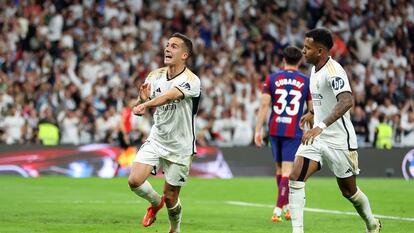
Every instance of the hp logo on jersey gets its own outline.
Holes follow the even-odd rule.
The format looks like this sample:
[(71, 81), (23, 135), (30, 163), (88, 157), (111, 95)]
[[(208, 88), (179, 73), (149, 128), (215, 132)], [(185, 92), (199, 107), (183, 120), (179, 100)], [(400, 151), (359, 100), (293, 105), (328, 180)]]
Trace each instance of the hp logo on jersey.
[(338, 90), (343, 88), (345, 84), (345, 83), (343, 79), (339, 77), (335, 77), (332, 81), (332, 87), (334, 90)]

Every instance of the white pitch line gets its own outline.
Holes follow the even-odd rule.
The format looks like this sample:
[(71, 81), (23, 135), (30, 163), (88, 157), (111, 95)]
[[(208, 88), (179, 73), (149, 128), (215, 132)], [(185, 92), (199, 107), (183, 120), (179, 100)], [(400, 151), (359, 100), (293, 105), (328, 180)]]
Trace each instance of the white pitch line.
[(64, 200), (60, 201), (50, 200), (38, 200), (40, 201), (36, 201), (36, 203), (45, 204), (132, 204), (143, 203), (139, 200), (131, 201), (115, 201), (97, 200)]
[[(329, 210), (314, 208), (304, 208), (305, 211), (312, 212), (325, 213), (343, 215), (353, 215), (358, 216), (358, 214), (354, 212), (349, 212), (333, 210)], [(275, 205), (270, 205), (254, 203), (243, 202), (235, 201), (225, 201), (224, 204), (243, 206), (259, 207), (268, 208), (273, 208), (274, 206)], [(407, 221), (414, 221), (414, 218), (407, 218), (403, 217), (391, 216), (380, 215), (374, 214), (374, 216), (379, 218), (382, 219), (389, 219)]]

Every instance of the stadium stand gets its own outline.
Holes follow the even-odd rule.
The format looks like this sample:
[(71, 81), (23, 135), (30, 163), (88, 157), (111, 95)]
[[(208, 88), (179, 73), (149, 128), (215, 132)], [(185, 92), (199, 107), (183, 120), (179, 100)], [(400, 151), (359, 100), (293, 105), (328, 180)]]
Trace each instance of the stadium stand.
[[(356, 104), (352, 111), (352, 116), (361, 146), (372, 146), (380, 114), (384, 115), (388, 124), (393, 128), (393, 146), (414, 146), (414, 80), (413, 76), (414, 60), (414, 4), (409, 0), (357, 1), (330, 0), (320, 1), (311, 0), (273, 1), (238, 0), (226, 1), (205, 0), (161, 1), (131, 0), (121, 1), (106, 0), (42, 1), (37, 0), (17, 1), (0, 1), (0, 142), (9, 144), (18, 143), (43, 143), (39, 138), (39, 124), (46, 122), (59, 126), (60, 144), (86, 144), (94, 142), (118, 143), (121, 132), (128, 135), (132, 142), (140, 142), (148, 135), (151, 123), (151, 114), (140, 117), (131, 115), (129, 100), (137, 98), (137, 88), (144, 80), (148, 72), (162, 65), (163, 51), (167, 38), (175, 32), (182, 32), (192, 38), (195, 48), (195, 55), (191, 62), (191, 67), (201, 78), (203, 89), (201, 108), (196, 124), (198, 129), (198, 142), (203, 145), (234, 146), (252, 144), (255, 114), (258, 109), (262, 83), (268, 73), (278, 71), (281, 67), (281, 51), (288, 45), (295, 45), (301, 48), (305, 31), (315, 27), (327, 27), (335, 34), (335, 45), (330, 54), (344, 65), (351, 83)], [(304, 73), (309, 74), (309, 66), (305, 64), (301, 67)]]

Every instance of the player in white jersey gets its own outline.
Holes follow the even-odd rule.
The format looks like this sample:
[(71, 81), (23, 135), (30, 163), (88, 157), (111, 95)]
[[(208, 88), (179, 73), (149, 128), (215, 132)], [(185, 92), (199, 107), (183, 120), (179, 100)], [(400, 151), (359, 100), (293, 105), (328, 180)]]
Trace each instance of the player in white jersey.
[(305, 181), (325, 164), (327, 165), (337, 178), (337, 182), (343, 196), (351, 202), (365, 223), (367, 233), (380, 232), (381, 225), (378, 219), (373, 216), (368, 198), (356, 185), (356, 177), (359, 173), (356, 135), (350, 119), (349, 111), (353, 105), (353, 99), (347, 75), (341, 65), (329, 56), (329, 51), (333, 45), (331, 33), (326, 29), (319, 28), (307, 32), (304, 44), (303, 53), (308, 63), (313, 64), (310, 80), (310, 90), (312, 98), (314, 112), (307, 113), (303, 118), (309, 119), (309, 114), (314, 114), (314, 127), (303, 134), (302, 143), (297, 152), (289, 182), (290, 191), (289, 196), (293, 233), (299, 233), (304, 232), (303, 225), (303, 211), (305, 204)]
[[(164, 52), (164, 63), (168, 66), (150, 72), (140, 90), (140, 94), (136, 105), (133, 109), (134, 114), (141, 115), (149, 108), (156, 108), (154, 115), (154, 122), (149, 137), (139, 150), (134, 161), (128, 181), (131, 190), (151, 203), (141, 223), (146, 227), (150, 226), (155, 220), (157, 212), (166, 204), (170, 222), (170, 233), (179, 233), (180, 229), (182, 210), (179, 199), (180, 188), (186, 183), (190, 168), (192, 157), (196, 152), (195, 141), (194, 122), (200, 97), (200, 79), (186, 67), (186, 60), (192, 55), (192, 41), (184, 35), (176, 33), (169, 39)], [(165, 182), (163, 196), (158, 194), (147, 180), (152, 171), (156, 172), (161, 164), (165, 175)]]

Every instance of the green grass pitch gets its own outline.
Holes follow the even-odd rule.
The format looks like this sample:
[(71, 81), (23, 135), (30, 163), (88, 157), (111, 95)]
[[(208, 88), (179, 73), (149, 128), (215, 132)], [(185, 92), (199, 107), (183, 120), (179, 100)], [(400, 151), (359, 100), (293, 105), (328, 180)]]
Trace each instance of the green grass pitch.
[[(148, 228), (141, 227), (140, 222), (148, 204), (130, 191), (127, 185), (127, 178), (105, 179), (92, 178), (84, 179), (75, 179), (60, 177), (45, 177), (33, 179), (14, 177), (0, 177), (0, 232), (5, 233), (51, 232), (56, 233), (108, 232), (149, 233), (159, 232), (166, 233), (169, 228), (167, 213), (165, 208), (160, 211), (156, 222)], [(276, 191), (274, 178), (239, 178), (227, 180), (191, 178), (180, 194), (183, 207), (182, 233), (236, 233), (240, 232), (257, 233), (267, 233), (272, 232), (291, 233), (290, 222), (274, 223), (270, 222)], [(334, 178), (311, 178), (306, 185), (307, 201), (306, 208), (341, 211), (337, 214), (305, 211), (305, 232), (310, 233), (351, 233), (364, 232), (364, 224), (358, 216), (346, 214), (343, 212), (355, 212), (352, 206), (346, 199), (342, 198)], [(396, 233), (407, 233), (414, 232), (414, 182), (400, 179), (358, 179), (359, 186), (368, 195), (374, 214), (397, 218), (382, 217), (383, 232)], [(164, 181), (160, 178), (151, 178), (150, 181), (157, 190), (161, 191)]]

